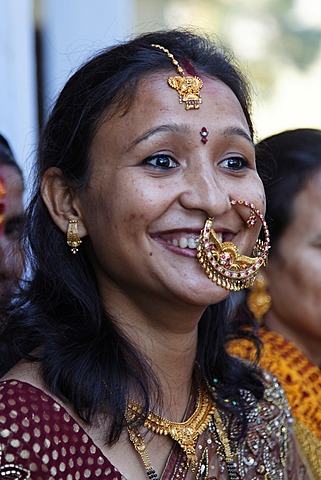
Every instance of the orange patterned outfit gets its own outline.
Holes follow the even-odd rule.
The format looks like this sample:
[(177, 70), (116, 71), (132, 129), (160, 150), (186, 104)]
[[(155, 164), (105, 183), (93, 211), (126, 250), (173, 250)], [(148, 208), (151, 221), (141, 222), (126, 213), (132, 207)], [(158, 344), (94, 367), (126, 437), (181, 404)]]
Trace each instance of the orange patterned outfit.
[[(321, 480), (321, 369), (312, 363), (295, 345), (278, 334), (268, 330), (263, 325), (260, 329), (260, 337), (264, 345), (260, 361), (261, 367), (275, 375), (284, 389), (290, 405), (295, 422), (295, 430), (297, 439), (308, 462), (315, 479)], [(230, 350), (234, 354), (247, 359), (253, 359), (253, 345), (245, 341), (240, 343), (234, 342)]]

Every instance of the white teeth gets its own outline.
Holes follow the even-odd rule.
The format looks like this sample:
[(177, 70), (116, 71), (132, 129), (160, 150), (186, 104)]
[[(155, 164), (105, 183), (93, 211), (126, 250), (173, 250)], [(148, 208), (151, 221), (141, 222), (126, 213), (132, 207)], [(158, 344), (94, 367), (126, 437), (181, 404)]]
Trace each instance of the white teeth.
[(184, 248), (195, 249), (197, 248), (197, 244), (194, 238), (190, 238), (182, 237), (178, 239), (173, 239), (172, 241), (168, 241), (166, 242), (176, 247), (178, 246), (181, 248), (186, 249)]
[(194, 239), (193, 238), (189, 238), (188, 241), (188, 248), (192, 249), (196, 249), (197, 247), (197, 245)]
[(181, 248), (185, 248), (189, 245), (188, 244), (187, 238), (183, 237), (179, 239), (179, 247)]
[[(184, 237), (177, 238), (179, 239), (166, 240), (167, 243), (176, 247), (179, 247), (183, 249), (189, 248), (190, 249), (197, 249), (198, 244), (199, 240), (199, 237), (188, 237), (190, 238)], [(217, 236), (220, 242), (223, 242), (223, 234), (221, 233), (216, 233)]]

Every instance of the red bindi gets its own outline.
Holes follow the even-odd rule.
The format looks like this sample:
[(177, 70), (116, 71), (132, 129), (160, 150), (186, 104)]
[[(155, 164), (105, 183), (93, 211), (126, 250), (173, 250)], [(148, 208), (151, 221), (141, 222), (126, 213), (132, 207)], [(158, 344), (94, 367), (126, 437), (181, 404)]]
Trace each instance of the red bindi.
[(206, 144), (208, 140), (208, 138), (207, 138), (209, 133), (207, 129), (205, 128), (207, 127), (202, 127), (202, 128), (200, 132), (201, 138), (201, 142), (204, 144)]

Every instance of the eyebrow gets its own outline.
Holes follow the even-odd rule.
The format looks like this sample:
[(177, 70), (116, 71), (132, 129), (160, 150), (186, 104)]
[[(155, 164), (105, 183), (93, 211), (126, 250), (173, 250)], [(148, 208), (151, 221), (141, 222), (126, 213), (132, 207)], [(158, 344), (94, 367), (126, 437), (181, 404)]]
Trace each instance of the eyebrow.
[[(190, 133), (190, 127), (186, 125), (170, 124), (164, 124), (148, 130), (131, 142), (126, 150), (126, 152), (137, 146), (140, 143), (146, 140), (152, 136), (157, 134), (161, 132), (182, 133)], [(254, 147), (254, 143), (252, 139), (248, 133), (244, 130), (238, 127), (228, 127), (220, 133), (225, 136), (240, 136), (244, 138)]]
[(251, 144), (254, 148), (254, 144), (253, 140), (249, 134), (244, 130), (238, 127), (227, 127), (227, 128), (223, 130), (222, 134), (225, 136), (240, 136), (244, 138), (251, 143)]
[(131, 142), (126, 150), (127, 151), (128, 151), (143, 141), (147, 140), (148, 138), (161, 132), (182, 133), (186, 133), (190, 130), (188, 126), (175, 124), (164, 124), (148, 130), (138, 137), (132, 142)]

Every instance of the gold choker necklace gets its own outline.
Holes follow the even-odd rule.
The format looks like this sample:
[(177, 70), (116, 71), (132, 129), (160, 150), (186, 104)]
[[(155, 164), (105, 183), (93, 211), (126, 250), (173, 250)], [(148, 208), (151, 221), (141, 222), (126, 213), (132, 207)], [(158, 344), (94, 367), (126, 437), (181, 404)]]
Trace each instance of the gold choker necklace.
[[(199, 389), (196, 411), (185, 421), (180, 423), (171, 421), (149, 411), (147, 417), (143, 423), (144, 427), (153, 432), (162, 435), (169, 435), (173, 440), (178, 442), (186, 455), (187, 459), (187, 464), (191, 466), (193, 472), (198, 464), (195, 448), (197, 439), (201, 433), (203, 433), (208, 426), (216, 409), (212, 400), (205, 392)], [(126, 417), (128, 428), (129, 436), (135, 448), (141, 456), (146, 469), (151, 466), (143, 439), (136, 428), (133, 424), (142, 414), (143, 411), (142, 406), (130, 399), (127, 404)], [(154, 476), (148, 478), (158, 478)]]

